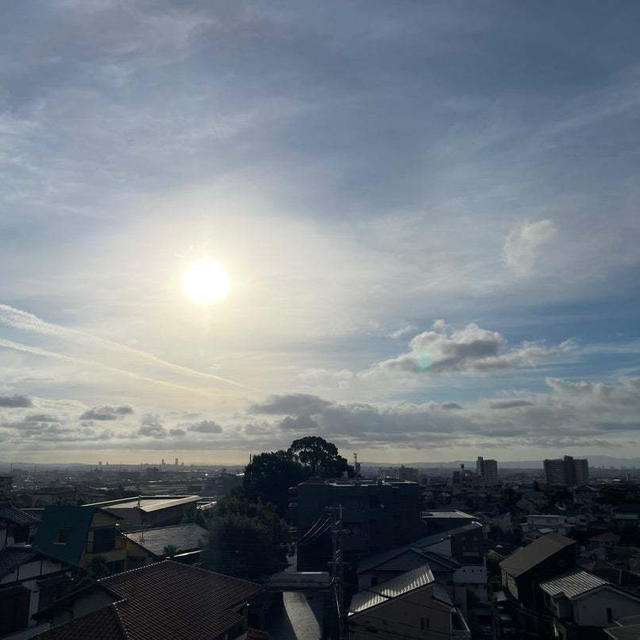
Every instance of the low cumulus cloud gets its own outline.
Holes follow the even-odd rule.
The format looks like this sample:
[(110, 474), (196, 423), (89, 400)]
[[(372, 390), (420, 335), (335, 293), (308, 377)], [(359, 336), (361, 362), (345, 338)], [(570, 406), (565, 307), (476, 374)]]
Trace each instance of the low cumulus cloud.
[(459, 330), (455, 330), (441, 320), (437, 320), (433, 325), (432, 329), (418, 334), (409, 342), (409, 352), (377, 363), (362, 375), (366, 376), (379, 372), (398, 372), (406, 374), (441, 373), (484, 374), (507, 369), (532, 366), (542, 359), (573, 349), (573, 344), (570, 340), (554, 346), (547, 346), (540, 342), (525, 342), (515, 347), (509, 347), (506, 340), (499, 332), (483, 329), (473, 322)]
[(158, 416), (154, 414), (146, 414), (141, 419), (141, 425), (138, 430), (138, 434), (146, 437), (155, 438), (164, 438), (167, 436), (167, 432)]
[(320, 411), (330, 405), (331, 403), (314, 395), (298, 393), (297, 394), (275, 395), (268, 398), (266, 402), (259, 404), (255, 404), (250, 407), (250, 412), (257, 414), (280, 415), (292, 414), (299, 415), (312, 415)]
[(133, 414), (134, 412), (130, 406), (111, 406), (95, 407), (88, 410), (81, 414), (80, 419), (83, 420), (98, 420), (102, 421), (115, 420), (123, 416)]
[(204, 420), (197, 423), (188, 426), (188, 431), (205, 434), (217, 434), (222, 433), (223, 430), (221, 426), (215, 422), (211, 420)]
[(13, 408), (28, 408), (33, 406), (32, 400), (28, 397), (23, 395), (16, 394), (9, 396), (0, 396), (0, 407)]
[(640, 426), (640, 378), (623, 378), (615, 385), (548, 378), (546, 393), (525, 393), (506, 399), (496, 398), (481, 399), (463, 406), (453, 402), (395, 403), (333, 403), (318, 397), (314, 404), (319, 410), (313, 415), (289, 415), (270, 424), (273, 430), (305, 433), (314, 432), (341, 444), (374, 447), (389, 444), (414, 448), (481, 445), (489, 447), (496, 446), (543, 447), (572, 446), (618, 446), (623, 438), (635, 433)]
[(504, 257), (506, 265), (520, 276), (528, 276), (532, 274), (537, 259), (542, 249), (556, 237), (556, 228), (549, 218), (531, 223), (526, 223), (515, 228), (509, 233), (504, 242)]

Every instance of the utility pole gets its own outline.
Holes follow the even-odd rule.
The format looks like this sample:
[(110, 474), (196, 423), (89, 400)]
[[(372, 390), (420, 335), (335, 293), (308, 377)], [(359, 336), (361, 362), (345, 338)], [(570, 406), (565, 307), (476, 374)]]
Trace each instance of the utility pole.
[(333, 589), (337, 612), (338, 620), (338, 640), (345, 640), (345, 625), (346, 613), (344, 610), (344, 567), (342, 541), (343, 527), (343, 509), (342, 505), (335, 506), (328, 507), (332, 522), (331, 530), (332, 534), (332, 560), (330, 563)]

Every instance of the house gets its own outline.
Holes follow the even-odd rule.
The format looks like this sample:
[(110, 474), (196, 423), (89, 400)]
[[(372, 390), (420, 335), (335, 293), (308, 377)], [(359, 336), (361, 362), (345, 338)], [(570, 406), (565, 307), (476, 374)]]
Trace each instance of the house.
[(123, 531), (139, 530), (144, 527), (158, 527), (182, 523), (187, 508), (195, 508), (201, 498), (197, 495), (186, 496), (182, 495), (160, 495), (158, 496), (139, 496), (135, 498), (118, 499), (90, 504), (85, 506), (99, 508), (116, 516), (120, 519), (120, 526)]
[(172, 526), (152, 528), (124, 534), (127, 546), (127, 568), (132, 568), (168, 557), (167, 548), (173, 548), (172, 558), (179, 561), (190, 563), (198, 562), (209, 535), (206, 529), (194, 523), (188, 523)]
[(0, 549), (13, 545), (30, 542), (39, 524), (39, 519), (26, 512), (12, 506), (7, 502), (0, 502)]
[(428, 549), (454, 558), (462, 564), (483, 564), (486, 546), (486, 540), (483, 525), (475, 520), (463, 525), (444, 531), (419, 538), (410, 545), (420, 549)]
[(0, 638), (14, 638), (22, 640), (30, 637), (42, 630), (33, 615), (63, 594), (71, 583), (71, 568), (68, 564), (49, 557), (27, 545), (7, 545), (0, 552)]
[(125, 540), (120, 534), (117, 524), (120, 518), (112, 513), (93, 506), (48, 506), (42, 513), (42, 520), (35, 537), (34, 546), (47, 555), (76, 567), (87, 568), (95, 558), (99, 557), (105, 560), (111, 573), (121, 571), (126, 567), (126, 547)]
[(503, 588), (516, 600), (530, 609), (537, 609), (539, 603), (538, 584), (542, 581), (553, 577), (575, 566), (576, 556), (576, 542), (569, 538), (552, 533), (539, 538), (530, 544), (521, 548), (503, 560), (500, 564)]
[(254, 583), (176, 562), (165, 560), (101, 579), (93, 586), (58, 602), (39, 614), (40, 619), (49, 623), (52, 628), (38, 636), (39, 640), (232, 640), (242, 637), (248, 630), (248, 603), (262, 591), (262, 587)]
[(631, 616), (640, 616), (640, 598), (618, 588), (602, 578), (581, 569), (575, 569), (541, 583), (545, 608), (559, 621), (555, 626), (559, 638), (566, 640), (581, 640), (588, 637), (601, 637), (598, 630), (612, 624), (615, 619)]
[(470, 632), (466, 622), (460, 612), (454, 605), (445, 589), (437, 583), (428, 565), (409, 571), (383, 583), (358, 592), (353, 596), (348, 614), (349, 640), (364, 640), (385, 637), (393, 637), (412, 638), (424, 640), (437, 639), (470, 638)]
[[(420, 549), (411, 547), (401, 547), (396, 549), (363, 559), (360, 563), (357, 571), (359, 591), (387, 581), (411, 570), (426, 566), (430, 567), (438, 582), (453, 583), (452, 575), (461, 565), (453, 559), (434, 552), (424, 551)], [(442, 580), (438, 580), (438, 576), (436, 572), (436, 566), (439, 571)]]

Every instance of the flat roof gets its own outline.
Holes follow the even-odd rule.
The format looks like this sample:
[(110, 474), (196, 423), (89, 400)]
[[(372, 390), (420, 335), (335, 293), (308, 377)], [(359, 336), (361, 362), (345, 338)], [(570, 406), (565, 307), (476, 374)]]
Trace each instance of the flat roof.
[(172, 507), (196, 502), (201, 499), (199, 495), (191, 495), (189, 496), (143, 496), (121, 500), (108, 501), (84, 506), (96, 506), (107, 510), (116, 509), (139, 509), (144, 512), (151, 512)]

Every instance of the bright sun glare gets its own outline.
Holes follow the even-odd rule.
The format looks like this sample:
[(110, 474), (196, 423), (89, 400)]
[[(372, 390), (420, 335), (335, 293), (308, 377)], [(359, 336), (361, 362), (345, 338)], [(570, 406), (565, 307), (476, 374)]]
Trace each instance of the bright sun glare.
[(208, 258), (204, 258), (191, 263), (185, 272), (183, 280), (183, 287), (187, 296), (195, 302), (199, 304), (210, 304), (222, 300), (227, 296), (229, 289), (229, 285), (227, 273), (224, 267), (217, 261)]

